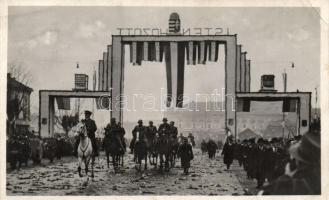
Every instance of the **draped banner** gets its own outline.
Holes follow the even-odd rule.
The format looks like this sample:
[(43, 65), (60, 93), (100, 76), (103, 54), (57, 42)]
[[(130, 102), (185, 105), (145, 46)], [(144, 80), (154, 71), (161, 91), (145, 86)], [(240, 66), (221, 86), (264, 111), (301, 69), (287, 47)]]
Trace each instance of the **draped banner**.
[(193, 60), (192, 64), (195, 65), (196, 64), (197, 54), (197, 44), (193, 43)]
[(198, 63), (201, 64), (205, 64), (206, 60), (205, 62), (206, 52), (207, 52), (206, 49), (206, 45), (204, 41), (202, 41), (199, 43), (198, 58)]
[(216, 62), (218, 59), (218, 46), (217, 42), (213, 41), (210, 43), (210, 45), (209, 50), (210, 48), (209, 57), (209, 61)]
[(193, 43), (191, 40), (189, 43), (188, 41), (187, 52), (187, 65), (192, 65), (193, 63)]
[(56, 101), (58, 106), (58, 109), (63, 110), (70, 110), (70, 98), (66, 97), (56, 97)]
[(132, 53), (132, 61), (133, 65), (136, 65), (137, 61), (137, 42), (132, 42), (132, 49), (131, 47), (132, 51), (131, 50)]
[(283, 101), (283, 107), (282, 112), (296, 112), (297, 108), (297, 104), (298, 100), (294, 99), (287, 99)]
[(149, 42), (148, 47), (148, 61), (154, 61), (156, 60), (155, 55), (155, 42)]
[(144, 50), (143, 45), (144, 47), (143, 42), (137, 42), (137, 53), (136, 51), (137, 58), (137, 62), (136, 60), (137, 65), (141, 65), (141, 63), (143, 59)]
[(160, 42), (155, 42), (155, 60), (158, 62), (160, 62)]
[(148, 61), (149, 60), (148, 56), (149, 50), (148, 52), (149, 43), (148, 42), (144, 42), (143, 45), (144, 46), (143, 53), (143, 59), (144, 61)]

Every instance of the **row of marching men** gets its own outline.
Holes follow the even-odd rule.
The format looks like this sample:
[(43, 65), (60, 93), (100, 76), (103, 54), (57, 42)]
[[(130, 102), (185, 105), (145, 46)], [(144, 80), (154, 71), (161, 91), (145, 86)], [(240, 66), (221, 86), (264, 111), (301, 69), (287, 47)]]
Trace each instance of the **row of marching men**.
[[(169, 124), (167, 118), (163, 118), (162, 122), (158, 128), (153, 124), (153, 121), (149, 121), (149, 125), (144, 127), (142, 119), (138, 120), (137, 124), (132, 131), (132, 139), (129, 146), (131, 152), (129, 153), (133, 154), (135, 146), (137, 141), (142, 141), (146, 142), (149, 149), (155, 148), (157, 139), (160, 137), (165, 136), (174, 140), (179, 144), (178, 153), (182, 163), (182, 167), (184, 168), (184, 173), (188, 174), (188, 169), (190, 166), (190, 162), (193, 158), (192, 144), (196, 145), (195, 144), (193, 135), (191, 134), (187, 137), (183, 137), (182, 132), (178, 138), (178, 130), (173, 120)], [(110, 122), (104, 130), (108, 130), (108, 133), (115, 134), (117, 138), (120, 138), (120, 145), (125, 151), (126, 147), (124, 136), (125, 136), (125, 130), (121, 126), (120, 122), (116, 122), (116, 118), (112, 118)]]
[(302, 136), (297, 136), (291, 139), (281, 138), (275, 138), (268, 140), (261, 138), (257, 140), (254, 138), (244, 140), (241, 142), (237, 142), (234, 146), (234, 156), (246, 172), (247, 178), (257, 180), (257, 188), (262, 190), (260, 190), (259, 194), (272, 195), (295, 195), (299, 194), (304, 195), (321, 193), (320, 162), (320, 134), (316, 131), (311, 131)]

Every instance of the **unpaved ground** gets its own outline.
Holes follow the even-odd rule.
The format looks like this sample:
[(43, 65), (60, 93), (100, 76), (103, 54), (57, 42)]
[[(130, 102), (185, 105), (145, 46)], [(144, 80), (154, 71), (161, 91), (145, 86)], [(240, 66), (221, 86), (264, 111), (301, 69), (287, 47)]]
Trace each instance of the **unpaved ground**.
[(86, 181), (88, 177), (79, 178), (77, 172), (77, 162), (76, 158), (70, 157), (66, 157), (61, 161), (57, 161), (52, 164), (48, 164), (41, 166), (35, 166), (7, 172), (7, 195), (241, 195), (245, 194), (244, 188), (250, 188), (249, 191), (254, 192), (254, 182), (246, 179), (245, 174), (239, 166), (234, 162), (231, 170), (226, 171), (221, 157), (217, 156), (215, 160), (209, 160), (207, 156), (202, 154), (197, 150), (195, 150), (195, 157), (191, 164), (190, 175), (183, 175), (178, 161), (176, 167), (172, 168), (170, 172), (166, 172), (162, 174), (152, 166), (148, 165), (149, 169), (138, 174), (135, 169), (131, 154), (125, 155), (124, 167), (121, 169), (121, 173), (114, 174), (112, 165), (108, 170), (104, 155), (101, 155), (100, 159), (96, 159), (95, 174), (94, 180)]

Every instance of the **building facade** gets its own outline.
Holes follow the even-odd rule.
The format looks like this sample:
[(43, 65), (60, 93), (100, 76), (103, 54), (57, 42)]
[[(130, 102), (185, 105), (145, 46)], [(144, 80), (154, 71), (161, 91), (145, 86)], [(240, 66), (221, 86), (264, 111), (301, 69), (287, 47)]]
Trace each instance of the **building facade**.
[[(13, 131), (19, 132), (24, 131), (28, 131), (28, 129), (30, 125), (30, 96), (33, 90), (33, 89), (18, 81), (8, 73), (7, 76), (7, 132), (9, 135)], [(12, 129), (8, 128), (12, 126)]]

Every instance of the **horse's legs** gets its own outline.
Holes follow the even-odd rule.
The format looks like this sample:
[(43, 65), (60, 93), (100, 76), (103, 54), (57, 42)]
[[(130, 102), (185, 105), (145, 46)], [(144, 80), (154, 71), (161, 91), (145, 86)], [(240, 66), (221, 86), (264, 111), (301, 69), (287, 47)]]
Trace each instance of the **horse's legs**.
[(112, 157), (112, 161), (114, 169), (115, 174), (117, 171), (117, 163), (116, 158), (113, 154)]
[(107, 161), (107, 165), (109, 170), (109, 162), (110, 162), (109, 158), (109, 154), (107, 153), (106, 152)]
[(81, 170), (82, 159), (79, 157), (78, 160), (78, 169), (79, 177), (82, 177)]
[(88, 171), (89, 171), (88, 167), (90, 159), (91, 158), (86, 158), (84, 164), (85, 162), (85, 172), (88, 177)]
[(91, 165), (91, 177), (94, 178), (94, 168), (95, 158), (93, 155)]

